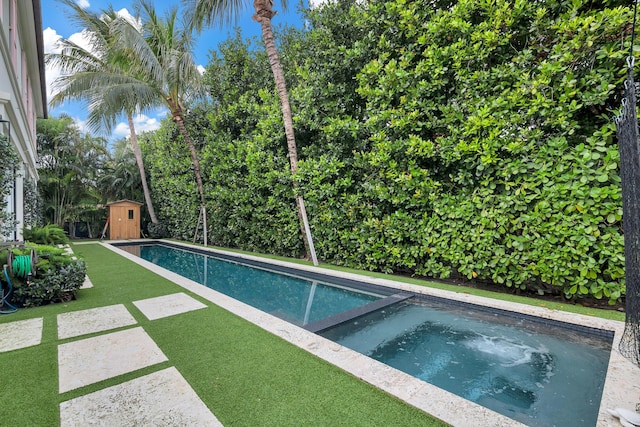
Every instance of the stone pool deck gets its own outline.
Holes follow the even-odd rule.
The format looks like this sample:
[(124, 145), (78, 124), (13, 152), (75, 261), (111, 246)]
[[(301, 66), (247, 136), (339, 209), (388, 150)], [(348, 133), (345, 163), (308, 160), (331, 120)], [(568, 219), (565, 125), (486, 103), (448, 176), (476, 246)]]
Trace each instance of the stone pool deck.
[[(243, 318), (414, 406), (454, 426), (522, 426), (518, 422), (411, 376), (303, 329), (155, 265), (115, 247), (102, 243), (105, 247), (159, 274), (191, 292)], [(124, 306), (117, 305), (61, 314), (57, 317), (57, 335), (62, 342), (58, 345), (59, 387), (61, 393), (168, 360), (162, 351), (136, 322)], [(94, 425), (114, 426), (123, 425), (181, 425), (220, 426), (219, 422), (176, 369), (171, 367), (64, 402), (60, 406), (61, 426)], [(615, 335), (599, 415), (598, 426), (616, 426), (620, 423), (608, 413), (606, 409), (620, 407), (633, 409), (640, 398), (640, 369), (619, 354), (618, 346), (624, 327), (624, 323), (548, 309), (390, 281), (233, 253), (234, 256), (356, 280), (364, 280), (374, 284), (461, 301), (602, 329), (614, 331)], [(205, 305), (183, 293), (133, 302), (135, 306), (150, 320), (177, 315), (191, 310), (206, 309)], [(0, 352), (38, 344), (42, 333), (42, 318), (0, 324)]]

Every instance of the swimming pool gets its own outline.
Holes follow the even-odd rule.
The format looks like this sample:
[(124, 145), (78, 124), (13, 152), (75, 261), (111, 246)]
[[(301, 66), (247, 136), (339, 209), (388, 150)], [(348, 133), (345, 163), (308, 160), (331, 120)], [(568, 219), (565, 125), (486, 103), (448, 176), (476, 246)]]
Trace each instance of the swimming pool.
[(224, 259), (187, 251), (183, 249), (164, 245), (140, 245), (139, 257), (218, 291), (261, 310), (300, 326), (304, 326), (315, 322), (368, 304), (381, 299), (390, 294), (382, 289), (376, 294), (375, 289), (366, 290), (326, 283), (319, 280), (309, 280), (291, 273), (278, 273), (257, 265), (241, 264), (230, 259)]
[(612, 335), (596, 331), (570, 329), (548, 321), (539, 321), (526, 316), (510, 316), (506, 313), (429, 298), (416, 297), (333, 327), (321, 333), (325, 337), (446, 390), (531, 426), (595, 426), (610, 354)]
[[(424, 304), (424, 298), (420, 299), (419, 304), (416, 304), (415, 298), (408, 299), (405, 289), (389, 288), (382, 287), (348, 279), (337, 277), (328, 277), (326, 274), (318, 273), (319, 269), (308, 268), (304, 271), (305, 269), (298, 266), (293, 266), (289, 265), (284, 268), (280, 265), (275, 267), (278, 273), (284, 273), (285, 277), (293, 278), (297, 281), (307, 282), (308, 289), (305, 291), (293, 291), (291, 287), (288, 292), (294, 297), (290, 298), (296, 308), (295, 310), (284, 309), (270, 310), (277, 316), (284, 319), (291, 318), (295, 318), (294, 323), (307, 327), (314, 326), (308, 329), (319, 331), (324, 335), (329, 336), (328, 331), (334, 333), (339, 330), (341, 330), (340, 334), (344, 334), (344, 330), (352, 330), (347, 335), (359, 334), (357, 326), (355, 329), (351, 327), (347, 329), (346, 324), (350, 322), (365, 322), (366, 319), (370, 318), (374, 318), (383, 314), (379, 307), (386, 313), (391, 313), (399, 310), (398, 307), (422, 307)], [(592, 400), (590, 404), (591, 407), (595, 408), (591, 415), (585, 419), (582, 416), (585, 410), (583, 407), (575, 405), (575, 403), (570, 395), (564, 397), (560, 396), (552, 397), (540, 398), (538, 392), (539, 392), (538, 388), (543, 388), (544, 390), (545, 381), (555, 378), (560, 378), (558, 372), (553, 370), (556, 369), (559, 364), (555, 357), (549, 356), (553, 352), (549, 351), (541, 351), (541, 348), (538, 344), (527, 344), (526, 342), (502, 340), (502, 341), (496, 338), (490, 338), (489, 335), (483, 333), (484, 335), (471, 336), (467, 335), (464, 339), (460, 340), (462, 347), (466, 347), (480, 353), (477, 353), (486, 356), (498, 348), (502, 358), (507, 357), (508, 352), (512, 352), (510, 357), (515, 357), (520, 354), (522, 360), (527, 360), (527, 363), (520, 363), (519, 365), (509, 366), (508, 365), (516, 362), (512, 360), (511, 362), (503, 360), (498, 360), (497, 365), (507, 371), (514, 371), (515, 366), (521, 366), (522, 370), (529, 370), (533, 372), (534, 381), (530, 382), (531, 387), (521, 387), (522, 381), (517, 379), (515, 380), (506, 378), (499, 378), (494, 381), (489, 381), (487, 380), (484, 382), (485, 386), (484, 391), (487, 391), (487, 386), (490, 390), (492, 386), (494, 393), (498, 390), (498, 394), (504, 394), (498, 397), (498, 401), (504, 405), (505, 401), (513, 400), (513, 396), (520, 396), (521, 399), (514, 402), (510, 402), (511, 406), (506, 411), (499, 408), (492, 408), (495, 410), (505, 413), (513, 418), (518, 418), (514, 417), (513, 413), (522, 413), (522, 405), (537, 408), (538, 413), (540, 408), (547, 404), (540, 406), (542, 402), (558, 401), (562, 403), (564, 400), (564, 406), (568, 406), (570, 408), (568, 418), (572, 418), (581, 420), (580, 422), (573, 425), (595, 425), (592, 421), (588, 421), (589, 419), (593, 420), (595, 415), (597, 419), (600, 398), (597, 394), (588, 399)], [(441, 402), (438, 406), (438, 398), (435, 396), (434, 387), (429, 387), (425, 384), (412, 381), (412, 380), (397, 374), (394, 372), (390, 372), (385, 368), (372, 364), (370, 368), (368, 368), (366, 372), (360, 367), (355, 367), (351, 372), (360, 377), (373, 383), (378, 381), (374, 378), (369, 379), (369, 377), (380, 377), (383, 375), (397, 376), (398, 378), (402, 378), (402, 384), (398, 381), (394, 380), (392, 384), (388, 380), (382, 381), (385, 384), (376, 384), (378, 386), (397, 395), (407, 394), (411, 396), (404, 397), (399, 396), (415, 406), (420, 407), (444, 420), (453, 424), (464, 425), (455, 421), (455, 417), (460, 415), (458, 414), (450, 414), (450, 409), (447, 413), (439, 414), (438, 412), (442, 406), (443, 409), (452, 404), (459, 405), (465, 405), (464, 403), (454, 399), (446, 393), (441, 393), (448, 402)], [(340, 314), (335, 315), (335, 311), (324, 313), (323, 314), (321, 309), (314, 318), (310, 314), (305, 322), (305, 314), (309, 305), (309, 301), (311, 301), (311, 307), (317, 309), (322, 306), (315, 298), (309, 298), (312, 293), (310, 289), (313, 289), (315, 281), (315, 287), (317, 291), (319, 285), (331, 287), (335, 285), (328, 283), (333, 281), (340, 282), (337, 286), (338, 289), (346, 290), (348, 288), (355, 286), (356, 293), (361, 293), (368, 296), (365, 299), (360, 301), (354, 305), (343, 307), (347, 309), (348, 315)], [(185, 270), (190, 270), (184, 266), (190, 264), (197, 266), (195, 273), (191, 272), (190, 274), (192, 279), (200, 283), (204, 283), (209, 281), (211, 277), (218, 276), (220, 271), (217, 267), (213, 270), (219, 272), (210, 276), (204, 274), (205, 270), (210, 269), (209, 264), (205, 265), (204, 263), (194, 262), (194, 254), (192, 251), (188, 256), (182, 255), (180, 257), (180, 262), (174, 263), (174, 269), (180, 270), (180, 274), (185, 274)], [(587, 327), (586, 329), (577, 331), (575, 327), (570, 327), (571, 333), (572, 334), (584, 335), (585, 331), (588, 339), (592, 339), (598, 342), (597, 347), (606, 355), (608, 355), (608, 347), (610, 347), (612, 334), (611, 332), (599, 334), (602, 336), (598, 336), (597, 330), (595, 336), (591, 336), (590, 332)], [(452, 365), (455, 365), (455, 360), (446, 361), (447, 358), (451, 357), (451, 353), (447, 356), (444, 352), (438, 352), (441, 354), (445, 354), (437, 360), (427, 363), (432, 366), (431, 373), (427, 372), (428, 374), (422, 373), (422, 378), (418, 375), (415, 377), (419, 378), (433, 382), (433, 378), (437, 377), (435, 374), (437, 370), (438, 363), (444, 366), (446, 365), (446, 369), (441, 369), (441, 372), (449, 372)], [(377, 354), (382, 354), (389, 353), (393, 345), (386, 345), (390, 342), (395, 340), (396, 344), (400, 343), (401, 345), (403, 340), (406, 341), (407, 336), (403, 336), (394, 332), (386, 338), (384, 334), (378, 335), (383, 337), (382, 342), (388, 343), (380, 346), (380, 343), (374, 344), (367, 344), (377, 348), (381, 347), (378, 351), (368, 355), (377, 358)], [(254, 269), (261, 270), (271, 275), (275, 273), (272, 271), (266, 271), (270, 268), (274, 270), (274, 266), (269, 267), (269, 263), (265, 264), (264, 260), (257, 262), (252, 261), (250, 262), (246, 259), (241, 259), (234, 255), (226, 255), (224, 256), (230, 258), (222, 262), (230, 265), (230, 261), (237, 263), (239, 259), (243, 263), (253, 264), (248, 267)], [(340, 348), (336, 348), (332, 347), (332, 353), (326, 354), (326, 350), (319, 349), (316, 351), (315, 343), (312, 350), (310, 345), (305, 344), (306, 350), (318, 353), (322, 357), (328, 360), (337, 365), (342, 366), (342, 362), (336, 356), (345, 352)], [(495, 413), (487, 415), (484, 411), (478, 410), (472, 405), (467, 405), (465, 408), (464, 412), (468, 414), (475, 413), (476, 412), (482, 416), (490, 417), (491, 421), (487, 421), (482, 425), (510, 425), (496, 420), (500, 420), (500, 417)], [(599, 393), (601, 393), (604, 375), (607, 371), (606, 367), (607, 365), (607, 360), (606, 360), (600, 364), (604, 366), (604, 372), (601, 378), (588, 386), (580, 387), (586, 389), (593, 388), (595, 383), (595, 387), (599, 388)], [(422, 393), (422, 389), (429, 390), (429, 400), (432, 402), (424, 404), (416, 402), (417, 396)], [(528, 324), (527, 316), (521, 316), (515, 315), (509, 320), (516, 323), (511, 326), (521, 327), (523, 322)], [(479, 395), (483, 393), (482, 388), (478, 386), (472, 391), (467, 390), (466, 395), (463, 393), (457, 393), (468, 399), (474, 400), (473, 392)], [(520, 417), (520, 420), (530, 425), (548, 425), (553, 425), (553, 421), (549, 422), (544, 420), (536, 424), (527, 418), (532, 415), (527, 413), (525, 418)], [(501, 316), (501, 312), (493, 310), (488, 310), (482, 309), (483, 315), (484, 316), (489, 319), (497, 316)], [(554, 321), (542, 321), (541, 325), (541, 329), (548, 329), (549, 325), (553, 325)], [(457, 304), (456, 310), (466, 312), (464, 311), (469, 311), (469, 307), (464, 305)], [(327, 322), (323, 325), (318, 324), (322, 322), (322, 317), (328, 315), (332, 322)], [(364, 359), (353, 356), (348, 357), (353, 360), (358, 360), (360, 365), (367, 362), (362, 362)], [(464, 328), (455, 332), (455, 328), (453, 328), (454, 332), (458, 334), (459, 337), (469, 332), (463, 332)], [(290, 340), (297, 341), (297, 345), (302, 346), (299, 338), (289, 337)], [(411, 372), (411, 369), (403, 369), (402, 366), (395, 366), (410, 373), (414, 376), (416, 372)], [(479, 379), (473, 380), (469, 379), (466, 383), (475, 381), (478, 384), (484, 384)], [(235, 283), (238, 281), (227, 275), (225, 280), (230, 280)], [(481, 399), (477, 401), (485, 406), (492, 407), (486, 402), (482, 402)], [(394, 366), (394, 362), (385, 361), (380, 358), (378, 358), (393, 367)], [(509, 385), (514, 383), (514, 381), (517, 382), (519, 387), (510, 387)], [(398, 301), (406, 301), (400, 304), (394, 304), (394, 297)], [(416, 343), (409, 344), (414, 346), (417, 350), (421, 344)], [(416, 350), (409, 352), (404, 352), (413, 355), (417, 354)], [(385, 322), (374, 322), (376, 324), (384, 326)], [(419, 331), (426, 329), (423, 327), (421, 328), (413, 328)], [(444, 344), (445, 348), (450, 345), (445, 340)], [(424, 335), (421, 333), (412, 335), (411, 333), (409, 335), (415, 336)], [(592, 368), (586, 368), (587, 372), (592, 372)], [(204, 252), (202, 249), (194, 249), (198, 252)], [(275, 299), (283, 300), (282, 295)], [(372, 279), (373, 282), (380, 282), (380, 280)], [(529, 336), (532, 332), (526, 332), (525, 335)], [(340, 342), (340, 339), (333, 338), (336, 342)], [(415, 387), (410, 390), (406, 389), (410, 386)], [(312, 339), (305, 336), (303, 340)], [(397, 392), (393, 391), (392, 389), (401, 389)], [(560, 341), (566, 341), (566, 338), (561, 338)], [(295, 330), (294, 334), (299, 334), (301, 333)], [(576, 413), (582, 414), (576, 418)], [(344, 342), (347, 347), (351, 344)], [(206, 263), (211, 263), (211, 258)], [(418, 323), (424, 324), (426, 322), (423, 321)], [(488, 351), (489, 348), (493, 348), (494, 350)], [(582, 400), (582, 395), (577, 399)], [(291, 313), (295, 313), (295, 316), (291, 316)], [(535, 381), (536, 375), (539, 381)], [(453, 382), (465, 382), (461, 380)], [(503, 390), (503, 393), (499, 392), (499, 389)], [(565, 389), (562, 393), (568, 393)], [(212, 285), (208, 282), (207, 287)], [(487, 364), (491, 364), (493, 362), (486, 362)], [(154, 258), (158, 258), (157, 253)], [(381, 306), (376, 308), (376, 304)], [(280, 325), (278, 329), (283, 329)], [(361, 352), (366, 354), (366, 350)], [(548, 370), (552, 367), (552, 372)], [(415, 388), (419, 386), (420, 390)], [(583, 423), (588, 420), (587, 424)], [(350, 275), (342, 275), (346, 277)], [(460, 323), (459, 319), (456, 323)], [(581, 329), (581, 327), (577, 327), (577, 329)], [(521, 354), (517, 352), (521, 350)], [(453, 352), (454, 356), (457, 352)], [(609, 358), (605, 356), (605, 360)], [(486, 385), (490, 383), (490, 387)], [(437, 408), (433, 406), (437, 404)], [(561, 424), (565, 426), (569, 424)], [(220, 257), (220, 254), (215, 255)], [(337, 311), (343, 310), (341, 308)], [(355, 318), (355, 320), (348, 320)], [(585, 322), (588, 324), (592, 322)], [(431, 376), (432, 378), (425, 378)], [(191, 259), (188, 259), (190, 255)], [(247, 268), (245, 265), (243, 268)], [(345, 320), (347, 323), (343, 323)], [(415, 366), (415, 360), (413, 363)], [(203, 278), (207, 277), (206, 280)], [(411, 330), (410, 326), (408, 329)], [(397, 350), (396, 352), (395, 351), (397, 357)], [(540, 350), (536, 352), (535, 350)], [(544, 387), (539, 387), (541, 385)], [(301, 317), (302, 323), (300, 320)]]

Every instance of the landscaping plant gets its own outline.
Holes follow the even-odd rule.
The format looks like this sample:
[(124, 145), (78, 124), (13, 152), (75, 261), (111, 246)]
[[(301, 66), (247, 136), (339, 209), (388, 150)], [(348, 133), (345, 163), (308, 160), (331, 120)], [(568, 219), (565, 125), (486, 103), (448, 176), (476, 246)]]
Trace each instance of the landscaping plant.
[[(73, 255), (66, 253), (65, 248), (27, 243), (24, 248), (13, 248), (0, 251), (0, 259), (7, 260), (8, 252), (12, 251), (13, 257), (31, 256), (35, 253), (35, 275), (19, 275), (17, 271), (13, 271), (10, 275), (10, 279), (13, 286), (13, 293), (10, 299), (11, 303), (19, 307), (33, 307), (53, 303), (68, 301), (74, 298), (77, 291), (83, 284), (86, 273), (86, 266), (84, 261)], [(3, 275), (3, 282), (7, 281)]]
[[(623, 298), (625, 289), (619, 157), (612, 116), (620, 104), (630, 39), (631, 10), (623, 2), (477, 1), (374, 0), (363, 4), (353, 1), (331, 2), (309, 12), (309, 31), (284, 31), (279, 46), (290, 93), (300, 157), (298, 179), (305, 197), (318, 256), (328, 262), (356, 268), (439, 278), (487, 281), (513, 290), (560, 296), (574, 301), (587, 296), (615, 303)], [(197, 149), (208, 166), (205, 177), (210, 242), (218, 245), (291, 256), (302, 256), (303, 244), (296, 232), (297, 217), (289, 214), (296, 200), (288, 177), (278, 100), (263, 71), (265, 58), (247, 43), (232, 39), (221, 46), (220, 57), (214, 55), (204, 75), (212, 90), (204, 129), (196, 130), (205, 140)], [(153, 195), (160, 203), (172, 236), (191, 240), (197, 219), (197, 200), (188, 177), (189, 165), (179, 159), (175, 127), (168, 123), (146, 141)]]

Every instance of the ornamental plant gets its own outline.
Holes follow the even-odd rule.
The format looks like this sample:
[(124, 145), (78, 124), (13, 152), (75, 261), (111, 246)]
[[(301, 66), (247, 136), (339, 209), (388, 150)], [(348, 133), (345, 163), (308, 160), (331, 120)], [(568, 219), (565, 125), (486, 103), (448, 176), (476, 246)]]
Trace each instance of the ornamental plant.
[[(71, 254), (67, 254), (63, 247), (40, 245), (27, 243), (26, 248), (16, 248), (0, 251), (0, 259), (7, 259), (8, 251), (12, 252), (14, 257), (31, 255), (33, 249), (37, 255), (37, 261), (35, 266), (36, 274), (29, 278), (19, 277), (16, 273), (10, 274), (10, 279), (13, 286), (13, 292), (9, 300), (14, 305), (20, 307), (34, 307), (48, 304), (68, 301), (74, 299), (78, 290), (83, 284), (86, 273), (86, 266), (84, 261)], [(6, 282), (4, 273), (1, 281)]]
[[(612, 118), (620, 104), (630, 39), (631, 11), (626, 3), (614, 1), (475, 1), (375, 0), (364, 2), (346, 1), (328, 3), (309, 13), (309, 32), (289, 32), (282, 38), (283, 66), (289, 86), (300, 157), (298, 179), (305, 198), (317, 253), (325, 262), (357, 268), (436, 278), (490, 282), (512, 291), (556, 295), (575, 301), (587, 296), (615, 303), (624, 297), (624, 254), (618, 148)], [(211, 244), (298, 257), (303, 250), (291, 212), (295, 197), (289, 182), (276, 94), (265, 86), (264, 58), (238, 39), (225, 43), (208, 66), (205, 78), (212, 89), (211, 102), (197, 131), (204, 142), (198, 148), (207, 167), (204, 173)], [(197, 205), (187, 163), (180, 161), (176, 130), (168, 122), (148, 140), (146, 150), (154, 196), (159, 201), (171, 235), (191, 241), (197, 221)]]

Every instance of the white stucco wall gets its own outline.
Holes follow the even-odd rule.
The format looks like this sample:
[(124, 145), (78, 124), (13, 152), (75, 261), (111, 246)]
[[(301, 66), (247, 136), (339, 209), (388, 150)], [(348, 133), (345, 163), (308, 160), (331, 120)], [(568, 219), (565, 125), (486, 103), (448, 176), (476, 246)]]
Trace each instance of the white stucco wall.
[(37, 44), (42, 37), (41, 18), (35, 14), (40, 12), (39, 0), (0, 0), (0, 133), (5, 134), (9, 133), (9, 126), (1, 120), (10, 121), (10, 139), (14, 146), (19, 159), (19, 173), (12, 191), (15, 195), (6, 206), (14, 214), (18, 222), (14, 235), (8, 236), (0, 236), (0, 240), (22, 239), (21, 231), (24, 224), (24, 208), (23, 192), (25, 179), (37, 181), (36, 118), (46, 116), (46, 106), (43, 100), (40, 67), (42, 63), (42, 47)]

